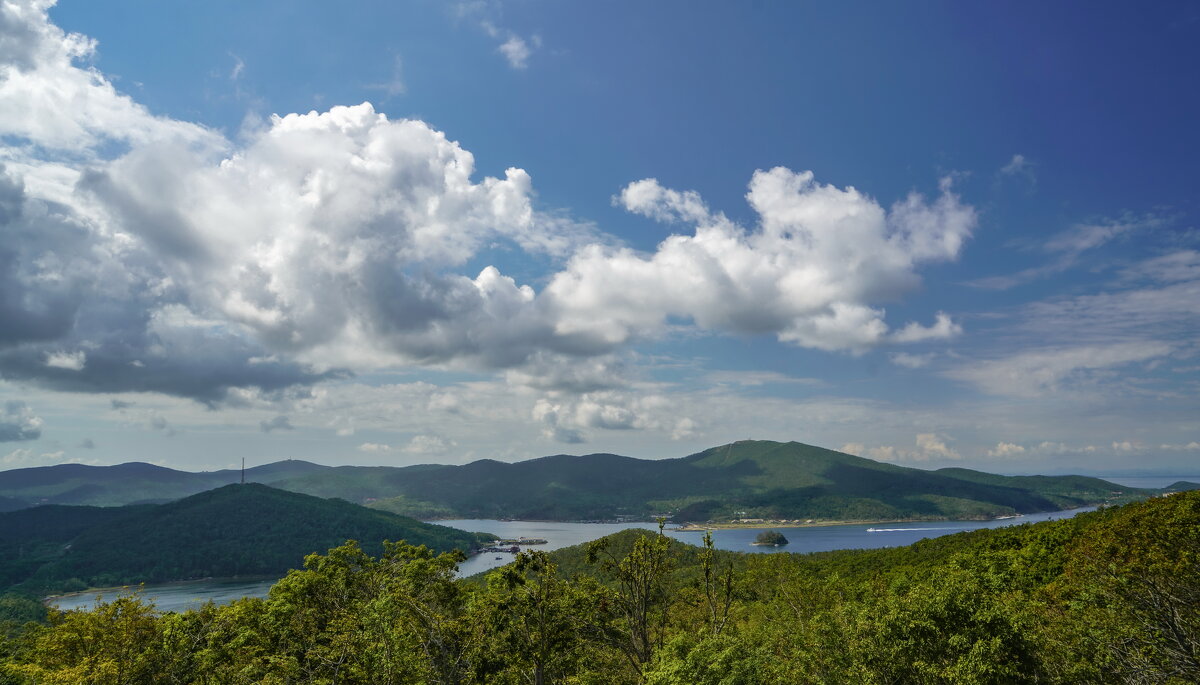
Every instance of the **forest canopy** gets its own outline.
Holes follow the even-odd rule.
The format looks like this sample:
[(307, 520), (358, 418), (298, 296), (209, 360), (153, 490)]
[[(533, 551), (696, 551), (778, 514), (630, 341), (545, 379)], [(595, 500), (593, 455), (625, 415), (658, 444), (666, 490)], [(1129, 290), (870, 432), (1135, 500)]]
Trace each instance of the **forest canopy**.
[(1086, 513), (1069, 519), (943, 536), (900, 548), (810, 554), (741, 554), (683, 544), (652, 532), (630, 530), (577, 548), (520, 554), (515, 562), (478, 578), (455, 579), (460, 554), (390, 542), (374, 557), (352, 542), (310, 557), (271, 589), (269, 596), (179, 613), (160, 613), (136, 595), (120, 596), (89, 611), (50, 612), (47, 622), (14, 626), (0, 645), (0, 683), (650, 683), (654, 684), (861, 683), (1192, 683), (1200, 681), (1200, 491)]

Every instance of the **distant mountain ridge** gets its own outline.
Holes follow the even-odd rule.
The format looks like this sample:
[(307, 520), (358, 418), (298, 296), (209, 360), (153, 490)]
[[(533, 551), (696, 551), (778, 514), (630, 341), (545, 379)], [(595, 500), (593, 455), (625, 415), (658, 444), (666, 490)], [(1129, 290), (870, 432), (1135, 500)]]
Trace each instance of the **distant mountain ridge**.
[[(1083, 506), (1149, 496), (1163, 491), (1132, 488), (1085, 476), (1002, 476), (957, 467), (930, 471), (883, 463), (802, 443), (747, 440), (716, 447), (682, 458), (647, 460), (611, 454), (555, 455), (510, 464), (487, 459), (463, 465), (375, 466), (323, 466), (293, 459), (246, 469), (246, 481), (325, 498), (336, 497), (375, 508), (420, 518), (512, 518), (558, 520), (606, 520), (666, 514), (679, 521), (730, 520), (740, 518), (855, 520), (981, 518)], [(48, 503), (110, 506), (141, 502), (162, 503), (240, 480), (239, 470), (192, 473), (132, 462), (110, 467), (67, 465), (0, 472), (0, 504), (10, 509)]]
[[(95, 466), (79, 464), (67, 464), (0, 471), (0, 511), (9, 511), (32, 506), (51, 504), (104, 506), (118, 506), (135, 503), (164, 503), (221, 486), (241, 482), (242, 472), (236, 468), (207, 472), (187, 472), (142, 462), (129, 462), (112, 466)], [(265, 484), (331, 468), (300, 460), (286, 460), (245, 469), (246, 481)]]

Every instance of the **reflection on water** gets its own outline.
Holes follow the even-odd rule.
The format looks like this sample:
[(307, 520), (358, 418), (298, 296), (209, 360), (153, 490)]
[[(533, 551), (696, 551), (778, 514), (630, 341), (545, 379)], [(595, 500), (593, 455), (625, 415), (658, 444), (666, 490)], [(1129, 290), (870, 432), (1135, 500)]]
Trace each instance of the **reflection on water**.
[[(1066, 518), (1095, 507), (1035, 514), (1005, 520), (906, 522), (902, 524), (858, 524), (778, 528), (791, 543), (783, 547), (758, 547), (751, 544), (759, 533), (770, 528), (715, 529), (712, 533), (715, 547), (724, 550), (759, 553), (802, 553), (843, 549), (869, 549), (907, 545), (921, 539), (970, 530)], [(527, 548), (548, 551), (579, 544), (630, 528), (657, 530), (656, 523), (578, 523), (466, 519), (437, 521), (436, 523), (470, 531), (491, 533), (506, 539), (523, 537), (545, 539), (548, 543)], [(154, 602), (160, 611), (179, 611), (198, 607), (208, 600), (222, 605), (244, 596), (265, 596), (275, 580), (252, 581), (208, 580), (145, 586), (141, 596)], [(506, 553), (485, 553), (473, 556), (460, 565), (460, 576), (469, 576), (508, 563), (513, 557)], [(61, 609), (89, 608), (95, 599), (96, 591), (57, 598), (52, 603)], [(682, 532), (667, 529), (667, 533), (674, 538), (690, 544), (701, 544), (703, 532)], [(119, 588), (102, 592), (107, 599), (115, 597)]]
[[(143, 586), (140, 597), (153, 602), (160, 611), (181, 611), (198, 608), (209, 601), (219, 604), (225, 604), (244, 597), (265, 597), (271, 586), (278, 582), (277, 578), (250, 581), (222, 579), (190, 581)], [(110, 588), (79, 593), (53, 598), (50, 603), (60, 609), (90, 609), (99, 594), (105, 601), (110, 601), (123, 592), (127, 593), (137, 590), (139, 586), (127, 586), (123, 588)]]

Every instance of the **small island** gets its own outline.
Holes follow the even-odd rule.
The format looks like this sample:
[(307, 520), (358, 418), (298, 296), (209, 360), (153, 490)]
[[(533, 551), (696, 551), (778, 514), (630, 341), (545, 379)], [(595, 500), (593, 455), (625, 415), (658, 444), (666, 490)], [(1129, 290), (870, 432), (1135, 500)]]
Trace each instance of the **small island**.
[(784, 535), (774, 530), (767, 530), (760, 533), (752, 544), (758, 546), (778, 546), (787, 545), (789, 541)]

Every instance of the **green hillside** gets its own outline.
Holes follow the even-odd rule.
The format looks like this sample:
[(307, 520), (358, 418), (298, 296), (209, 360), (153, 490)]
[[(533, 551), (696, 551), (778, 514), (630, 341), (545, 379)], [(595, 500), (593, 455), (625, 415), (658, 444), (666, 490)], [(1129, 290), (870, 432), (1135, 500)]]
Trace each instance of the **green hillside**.
[(1031, 490), (1039, 493), (1059, 503), (1064, 507), (1078, 506), (1084, 502), (1093, 500), (1097, 493), (1109, 492), (1115, 499), (1128, 493), (1129, 488), (1096, 478), (1081, 476), (1004, 476), (986, 473), (963, 468), (944, 468), (934, 472), (958, 479), (983, 484)]
[[(119, 506), (137, 503), (164, 503), (224, 485), (238, 483), (242, 477), (241, 471), (231, 469), (200, 473), (185, 472), (145, 463), (133, 462), (112, 466), (93, 466), (78, 464), (67, 464), (0, 471), (0, 512), (41, 505), (56, 504), (102, 506)], [(268, 483), (329, 468), (303, 461), (288, 460), (246, 469), (245, 478), (247, 482)]]
[(254, 484), (224, 486), (163, 505), (142, 505), (112, 508), (45, 506), (0, 515), (0, 578), (5, 586), (17, 585), (31, 590), (64, 589), (209, 577), (280, 575), (300, 565), (306, 555), (340, 545), (348, 539), (360, 540), (364, 549), (378, 555), (384, 539), (425, 545), (439, 552), (473, 549), (490, 536), (473, 534), (355, 505), (342, 500), (328, 500)]
[[(970, 685), (1190, 684), (1200, 682), (1200, 564), (1200, 492), (1185, 492), (1053, 521), (947, 535), (900, 548), (809, 554), (746, 554), (695, 547), (649, 531), (629, 530), (580, 546), (545, 553), (531, 552), (481, 578), (455, 579), (455, 557), (403, 545), (387, 545), (377, 558), (350, 544), (311, 557), (272, 587), (268, 596), (178, 613), (159, 613), (136, 596), (120, 596), (89, 611), (53, 612), (43, 624), (9, 625), (9, 640), (0, 632), (0, 683), (348, 683), (603, 683), (607, 685), (787, 685), (811, 683)], [(21, 615), (0, 601), (0, 617)]]
[(641, 460), (607, 454), (579, 456), (559, 455), (510, 464), (487, 460), (461, 466), (428, 466), (397, 469), (342, 467), (276, 483), (279, 487), (326, 496), (338, 493), (374, 507), (420, 517), (509, 518), (567, 520), (610, 519), (621, 515), (646, 517), (665, 512), (680, 521), (730, 520), (740, 518), (864, 520), (934, 518), (981, 518), (1073, 507), (1147, 496), (1147, 492), (1085, 477), (995, 477), (963, 469), (928, 471), (891, 465), (796, 442), (742, 441), (678, 459)]
[(1177, 481), (1163, 489), (1164, 492), (1181, 492), (1200, 489), (1200, 483), (1196, 483), (1188, 481), (1184, 481)]
[[(964, 469), (921, 470), (883, 463), (797, 442), (740, 441), (681, 458), (648, 460), (610, 454), (556, 455), (514, 463), (483, 460), (460, 466), (428, 465), (405, 467), (327, 467), (294, 460), (247, 469), (247, 480), (323, 498), (337, 497), (380, 510), (418, 518), (504, 518), (558, 520), (605, 520), (666, 514), (678, 521), (728, 521), (740, 518), (848, 520), (983, 518), (1130, 500), (1156, 493), (1079, 476), (1000, 476)], [(0, 473), (0, 496), (31, 502), (82, 504), (112, 504), (168, 501), (237, 480), (236, 470), (193, 474), (142, 464), (126, 464), (114, 467), (84, 467), (73, 465)]]

